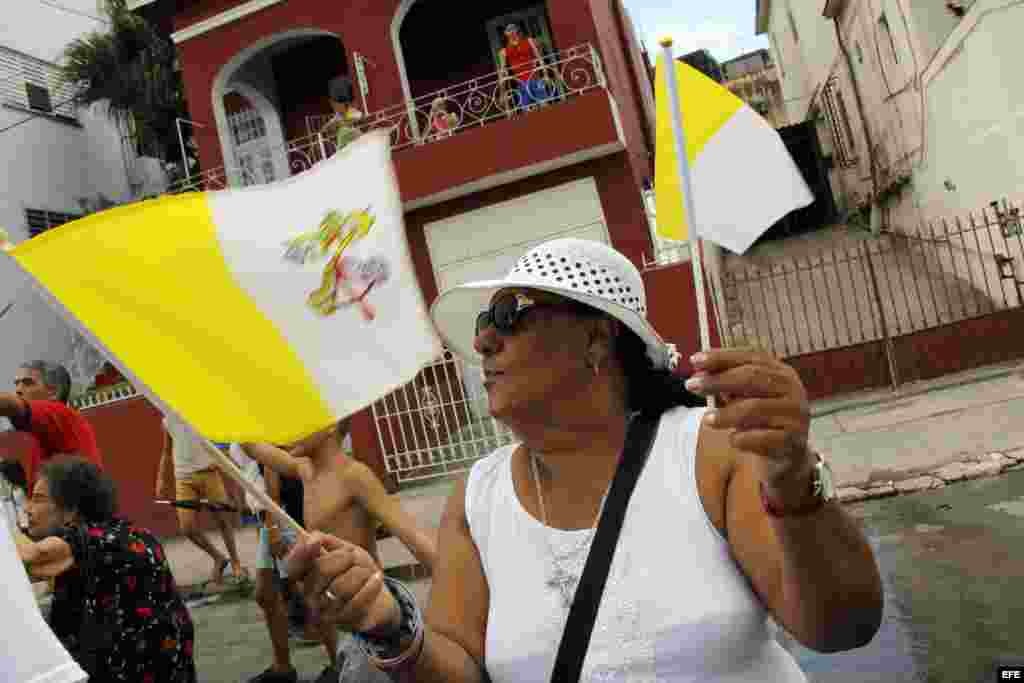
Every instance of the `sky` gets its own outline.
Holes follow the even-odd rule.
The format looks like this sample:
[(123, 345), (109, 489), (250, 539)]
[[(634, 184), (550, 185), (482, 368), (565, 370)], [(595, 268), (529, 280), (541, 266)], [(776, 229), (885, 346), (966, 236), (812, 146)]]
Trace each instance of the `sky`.
[(661, 49), (657, 42), (662, 35), (670, 35), (674, 40), (673, 53), (677, 56), (700, 49), (706, 49), (721, 62), (749, 51), (768, 47), (767, 36), (755, 36), (755, 10), (756, 0), (651, 0), (622, 0), (635, 25), (639, 36), (653, 57)]

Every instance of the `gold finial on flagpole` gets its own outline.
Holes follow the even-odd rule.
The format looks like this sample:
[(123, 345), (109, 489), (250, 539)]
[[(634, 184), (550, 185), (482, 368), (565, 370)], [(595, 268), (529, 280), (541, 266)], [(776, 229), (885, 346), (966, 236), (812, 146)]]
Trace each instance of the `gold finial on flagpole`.
[(673, 38), (670, 36), (662, 36), (658, 41), (659, 45), (664, 48), (671, 47), (673, 46)]

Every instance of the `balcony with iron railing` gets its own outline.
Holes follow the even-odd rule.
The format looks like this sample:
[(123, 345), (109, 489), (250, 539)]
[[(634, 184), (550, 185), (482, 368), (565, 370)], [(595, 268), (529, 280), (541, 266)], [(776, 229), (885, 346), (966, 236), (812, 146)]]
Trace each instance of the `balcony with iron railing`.
[[(355, 124), (361, 131), (385, 130), (390, 135), (397, 173), (406, 205), (424, 205), (499, 184), (511, 174), (522, 177), (619, 151), (624, 147), (614, 103), (609, 92), (598, 52), (589, 44), (552, 53), (511, 73), (496, 71), (362, 116)], [(270, 153), (285, 156), (292, 175), (299, 173), (335, 154), (335, 141), (329, 131), (332, 116), (307, 116), (307, 134)], [(258, 168), (230, 163), (181, 179), (172, 185), (170, 192), (214, 190), (266, 182)], [(524, 101), (523, 80), (530, 80), (534, 101)]]

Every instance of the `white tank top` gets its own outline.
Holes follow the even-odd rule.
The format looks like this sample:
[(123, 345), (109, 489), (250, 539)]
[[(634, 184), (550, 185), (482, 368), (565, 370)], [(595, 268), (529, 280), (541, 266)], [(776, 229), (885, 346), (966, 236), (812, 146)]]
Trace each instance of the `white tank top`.
[[(702, 409), (677, 408), (663, 415), (650, 455), (630, 501), (583, 669), (582, 681), (730, 683), (806, 683), (806, 679), (793, 659), (776, 641), (766, 613), (731, 554), (727, 542), (709, 520), (698, 496), (694, 463)], [(579, 576), (592, 533), (588, 530), (564, 531), (546, 527), (524, 509), (513, 488), (511, 463), (515, 445), (503, 447), (473, 466), (466, 487), (466, 512), (471, 534), (480, 556), (490, 592), (484, 663), (493, 683), (549, 682), (568, 611), (562, 605), (560, 594), (546, 585), (552, 571), (552, 545), (560, 553), (583, 547), (572, 570)]]

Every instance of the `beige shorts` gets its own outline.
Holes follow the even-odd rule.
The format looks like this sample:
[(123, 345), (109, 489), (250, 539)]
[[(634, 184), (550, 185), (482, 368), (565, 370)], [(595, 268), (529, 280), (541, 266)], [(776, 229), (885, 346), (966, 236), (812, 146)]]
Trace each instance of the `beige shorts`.
[[(228, 503), (228, 497), (221, 474), (216, 468), (209, 468), (191, 474), (186, 477), (176, 479), (176, 489), (175, 496), (177, 501), (188, 501), (204, 499), (210, 502), (221, 503)], [(193, 521), (198, 511), (185, 508), (176, 508), (180, 524), (185, 525)]]

